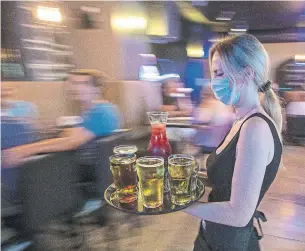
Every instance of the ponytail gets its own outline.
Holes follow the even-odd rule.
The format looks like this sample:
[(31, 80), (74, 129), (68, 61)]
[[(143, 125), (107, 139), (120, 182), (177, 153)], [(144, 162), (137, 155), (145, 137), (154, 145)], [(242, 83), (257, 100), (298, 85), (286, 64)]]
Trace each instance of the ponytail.
[(282, 113), (282, 109), (281, 105), (280, 100), (271, 87), (269, 90), (267, 90), (262, 94), (263, 96), (261, 100), (261, 104), (266, 113), (272, 118), (275, 123), (276, 127), (278, 131), (279, 135), (281, 135), (283, 123)]

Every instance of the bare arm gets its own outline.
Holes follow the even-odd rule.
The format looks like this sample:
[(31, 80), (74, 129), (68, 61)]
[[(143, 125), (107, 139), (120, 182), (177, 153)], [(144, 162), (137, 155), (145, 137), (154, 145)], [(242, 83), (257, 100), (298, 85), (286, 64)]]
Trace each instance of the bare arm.
[(260, 118), (252, 118), (244, 124), (241, 130), (237, 146), (237, 151), (233, 177), (232, 182), (232, 187), (230, 201), (224, 202), (215, 202), (203, 204), (197, 204), (185, 210), (185, 212), (199, 218), (209, 221), (221, 224), (238, 227), (242, 227), (248, 224), (255, 210), (258, 200), (266, 168), (272, 158), (273, 148), (274, 146), (272, 134), (267, 123)]
[(212, 122), (213, 116), (213, 111), (212, 113), (211, 109), (205, 108), (197, 108), (195, 114), (195, 124), (210, 124)]
[(214, 114), (218, 112), (217, 111), (215, 108), (215, 101), (210, 99), (207, 99), (199, 105), (199, 106), (196, 110), (195, 120), (197, 124), (209, 124), (213, 122)]
[(177, 101), (179, 109), (185, 116), (191, 115), (194, 107), (193, 106), (192, 102), (190, 97), (185, 97), (181, 98), (177, 98)]
[(39, 152), (37, 153), (44, 152), (56, 152), (60, 151), (73, 150), (78, 148), (78, 147), (95, 138), (94, 134), (88, 130), (82, 127), (78, 127), (80, 128), (73, 128), (65, 131), (64, 137), (46, 140), (32, 144), (32, 147), (35, 151), (36, 154), (38, 150)]
[(174, 105), (162, 105), (161, 107), (161, 111), (170, 112), (176, 111), (177, 109), (178, 108)]
[(41, 153), (55, 152), (72, 150), (76, 149), (80, 146), (93, 139), (95, 135), (86, 129), (82, 127), (76, 128), (71, 129), (65, 134), (60, 138), (50, 139), (30, 144), (20, 146), (8, 149), (3, 152), (4, 160), (9, 166), (15, 166), (21, 164), (24, 160), (26, 158), (33, 155)]
[(163, 111), (168, 112), (169, 117), (187, 116), (189, 116), (191, 114), (191, 112), (182, 110), (181, 112), (181, 110), (177, 110), (177, 106), (173, 105), (162, 105), (160, 110)]

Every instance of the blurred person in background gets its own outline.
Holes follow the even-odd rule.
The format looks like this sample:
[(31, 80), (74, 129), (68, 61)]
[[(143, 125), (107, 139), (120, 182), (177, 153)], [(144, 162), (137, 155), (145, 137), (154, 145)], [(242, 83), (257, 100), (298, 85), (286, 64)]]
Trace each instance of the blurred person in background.
[(213, 187), (209, 195), (208, 203), (195, 203), (183, 211), (201, 219), (200, 228), (194, 247), (195, 251), (211, 250), (232, 251), (253, 251), (260, 250), (258, 241), (261, 237), (253, 224), (254, 218), (267, 220), (262, 212), (257, 211), (258, 206), (274, 180), (281, 162), (282, 152), (281, 132), (282, 128), (282, 118), (280, 102), (271, 87), (269, 79), (269, 57), (263, 46), (253, 35), (243, 34), (238, 36), (228, 37), (216, 43), (210, 50), (211, 87), (217, 99), (225, 104), (234, 107), (237, 118), (230, 131), (214, 152), (211, 153), (207, 161), (207, 170), (208, 178)]
[(231, 106), (227, 106), (215, 98), (214, 94), (210, 86), (206, 86), (203, 91), (203, 100), (199, 106), (195, 111), (194, 125), (199, 125), (197, 133), (195, 137), (195, 144), (203, 147), (203, 152), (206, 148), (206, 151), (211, 150), (211, 152), (217, 148), (228, 132), (233, 124), (236, 118), (233, 108)]
[[(15, 88), (1, 84), (1, 151), (9, 148), (31, 143), (37, 140), (38, 136), (37, 130), (38, 128), (38, 120), (39, 114), (35, 105), (29, 102), (13, 99)], [(18, 187), (19, 173), (15, 168), (5, 168), (10, 166), (2, 162), (1, 169), (1, 211), (12, 213), (17, 205), (21, 203), (21, 199), (17, 187)], [(12, 214), (15, 216), (1, 218), (1, 228), (4, 232), (1, 232), (1, 241), (8, 240), (19, 235), (15, 230), (16, 228), (18, 229), (20, 217), (19, 213)]]
[[(38, 128), (38, 123), (37, 121), (39, 116), (38, 111), (35, 105), (29, 102), (18, 100), (13, 99), (14, 89), (13, 87), (5, 86), (1, 83), (1, 151), (9, 148), (16, 147), (22, 145), (31, 143), (37, 140), (38, 136), (37, 130)], [(2, 163), (1, 174), (2, 191), (6, 191), (5, 196), (6, 200), (13, 204), (17, 203), (19, 199), (17, 195), (17, 185), (18, 173), (14, 170), (7, 169), (5, 163)]]
[(14, 88), (1, 84), (1, 144), (1, 149), (5, 149), (13, 146), (17, 146), (23, 144), (29, 143), (35, 140), (34, 133), (37, 134), (36, 129), (38, 129), (38, 122), (39, 114), (37, 109), (35, 105), (29, 102), (18, 100), (13, 99)]
[(11, 148), (3, 151), (3, 159), (6, 164), (10, 166), (20, 165), (24, 159), (35, 154), (62, 151), (74, 150), (98, 137), (110, 135), (112, 132), (120, 127), (120, 119), (119, 112), (116, 106), (105, 100), (101, 99), (100, 86), (98, 85), (97, 76), (95, 72), (76, 70), (70, 73), (68, 80), (69, 89), (72, 93), (73, 98), (80, 103), (82, 112), (81, 116), (84, 122), (77, 127), (67, 129), (57, 138), (45, 140), (31, 144)]
[(169, 117), (186, 117), (191, 115), (192, 111), (192, 105), (189, 94), (188, 96), (180, 92), (178, 92), (178, 88), (182, 88), (183, 84), (177, 80), (175, 79), (168, 79), (163, 82), (162, 88), (163, 104), (161, 107), (161, 111), (169, 112), (168, 113)]
[(3, 86), (1, 83), (1, 117), (6, 117), (15, 118), (26, 121), (36, 127), (37, 125), (37, 121), (39, 117), (39, 115), (37, 107), (33, 104), (29, 102), (18, 100), (13, 99), (14, 88), (13, 87)]

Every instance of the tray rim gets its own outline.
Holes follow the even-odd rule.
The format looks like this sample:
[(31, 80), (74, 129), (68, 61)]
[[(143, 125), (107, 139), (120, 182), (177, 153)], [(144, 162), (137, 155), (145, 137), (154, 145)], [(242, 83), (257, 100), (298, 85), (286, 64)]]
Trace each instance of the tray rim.
[(104, 198), (107, 204), (113, 208), (115, 209), (126, 213), (130, 213), (138, 215), (156, 215), (167, 214), (177, 212), (187, 208), (188, 207), (192, 205), (201, 199), (205, 193), (206, 189), (206, 188), (203, 182), (199, 179), (198, 178), (197, 182), (200, 182), (203, 187), (202, 193), (194, 200), (185, 205), (181, 206), (177, 209), (169, 210), (156, 211), (148, 212), (143, 211), (141, 212), (133, 210), (123, 209), (125, 208), (120, 208), (116, 206), (112, 203), (110, 201), (107, 197), (106, 195), (108, 190), (115, 184), (113, 183), (108, 186), (104, 193)]

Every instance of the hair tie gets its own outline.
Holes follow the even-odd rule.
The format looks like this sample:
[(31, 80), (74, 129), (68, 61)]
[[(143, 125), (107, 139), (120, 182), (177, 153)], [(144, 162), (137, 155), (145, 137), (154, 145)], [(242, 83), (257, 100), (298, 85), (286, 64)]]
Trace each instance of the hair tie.
[(259, 91), (264, 93), (270, 90), (271, 88), (271, 84), (272, 84), (270, 80), (269, 80), (260, 87)]

